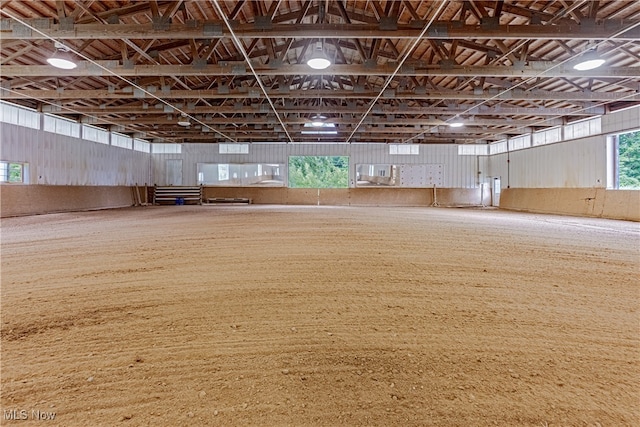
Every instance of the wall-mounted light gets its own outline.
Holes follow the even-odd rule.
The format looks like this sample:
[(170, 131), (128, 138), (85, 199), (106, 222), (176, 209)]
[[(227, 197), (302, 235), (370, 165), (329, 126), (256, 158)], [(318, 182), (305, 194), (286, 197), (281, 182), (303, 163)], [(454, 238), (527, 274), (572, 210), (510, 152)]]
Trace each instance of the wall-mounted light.
[(56, 50), (54, 54), (46, 60), (49, 64), (57, 68), (68, 70), (77, 68), (77, 64), (73, 61), (73, 57), (66, 47), (62, 43), (55, 42), (55, 46)]

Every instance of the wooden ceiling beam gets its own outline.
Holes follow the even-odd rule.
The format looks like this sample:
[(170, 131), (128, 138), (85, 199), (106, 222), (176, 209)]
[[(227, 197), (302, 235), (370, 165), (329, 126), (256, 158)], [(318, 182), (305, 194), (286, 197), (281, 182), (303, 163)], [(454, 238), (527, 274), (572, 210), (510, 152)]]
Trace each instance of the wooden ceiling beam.
[[(2, 71), (3, 77), (49, 76), (60, 77), (76, 77), (88, 75), (106, 76), (114, 74), (124, 77), (161, 76), (200, 76), (204, 75), (213, 76), (227, 75), (242, 76), (252, 75), (251, 71), (244, 67), (243, 61), (225, 64), (210, 64), (203, 66), (156, 64), (140, 64), (130, 68), (126, 68), (115, 61), (103, 63), (104, 69), (82, 61), (76, 69), (70, 70), (57, 69), (48, 65), (4, 65)], [(474, 76), (527, 78), (540, 76), (545, 77), (593, 77), (597, 78), (626, 77), (640, 78), (640, 67), (601, 67), (597, 69), (585, 71), (574, 70), (570, 65), (547, 62), (538, 64), (534, 62), (520, 67), (492, 65), (482, 66), (471, 66), (455, 65), (447, 67), (436, 64), (408, 63), (406, 67), (397, 72), (398, 76), (427, 76), (462, 77)], [(371, 66), (360, 64), (334, 64), (322, 73), (329, 75), (386, 76), (395, 73), (395, 64), (391, 62), (383, 65)], [(309, 67), (305, 64), (293, 64), (276, 67), (255, 64), (254, 68), (257, 74), (266, 76), (281, 75), (300, 75), (309, 74)], [(131, 42), (127, 43), (147, 57), (149, 55)]]
[[(542, 10), (537, 10), (533, 8), (529, 8), (511, 4), (501, 1), (500, 0), (502, 12), (505, 13), (526, 18), (530, 20), (535, 17), (539, 18), (543, 22), (548, 22), (558, 18), (555, 14), (546, 12)], [(476, 3), (479, 7), (494, 7), (497, 2), (494, 0), (481, 1), (477, 0)], [(573, 23), (570, 19), (562, 18), (558, 23), (568, 24)]]
[[(138, 111), (126, 112), (130, 117), (126, 118), (85, 118), (80, 122), (94, 124), (105, 124), (109, 123), (126, 124), (133, 121), (137, 124), (170, 124), (175, 125), (175, 117), (169, 118), (167, 114), (157, 115), (146, 115)], [(386, 116), (374, 117), (364, 125), (376, 123), (385, 124), (386, 127), (418, 126), (439, 126), (447, 124), (444, 120), (436, 117), (428, 118), (396, 118), (391, 122), (386, 121)], [(200, 112), (198, 119), (209, 125), (222, 125), (240, 121), (249, 124), (274, 124), (275, 117), (271, 115), (255, 115), (251, 117), (244, 116), (240, 117), (223, 117), (219, 116), (209, 117), (202, 117)], [(472, 127), (485, 126), (497, 126), (505, 128), (534, 126), (540, 120), (515, 120), (507, 121), (499, 119), (487, 119), (474, 117), (473, 121), (467, 121), (466, 126)], [(308, 118), (290, 115), (282, 120), (288, 124), (302, 124), (310, 122)], [(341, 125), (349, 125), (353, 123), (353, 119), (338, 117), (330, 117), (329, 122)], [(561, 118), (547, 121), (546, 126), (554, 126), (563, 124)], [(213, 114), (215, 107), (209, 107), (207, 115)], [(135, 115), (135, 119), (131, 120), (131, 115)]]
[[(480, 115), (484, 116), (497, 115), (510, 115), (534, 117), (545, 116), (562, 116), (573, 115), (580, 116), (585, 115), (604, 114), (604, 108), (594, 108), (589, 111), (578, 108), (569, 108), (553, 107), (541, 108), (498, 106), (486, 106), (466, 115)], [(385, 114), (390, 113), (412, 115), (444, 115), (449, 116), (466, 112), (468, 108), (459, 104), (456, 108), (423, 106), (402, 108), (382, 106), (382, 110)], [(211, 113), (238, 114), (260, 114), (260, 108), (251, 106), (243, 105), (238, 108), (234, 105), (229, 105), (208, 107), (198, 106), (186, 109), (190, 113)], [(78, 113), (87, 115), (122, 114), (138, 111), (139, 107), (124, 107), (114, 106), (102, 108), (82, 107), (74, 108)], [(318, 112), (316, 107), (285, 106), (279, 108), (279, 112), (295, 114), (314, 114)], [(358, 114), (364, 112), (366, 108), (362, 105), (357, 107), (349, 106), (336, 106), (332, 108), (332, 113), (339, 114)], [(43, 107), (43, 111), (50, 112), (64, 112), (64, 109), (58, 106), (49, 105)]]
[[(440, 21), (432, 24), (433, 29), (427, 33), (427, 38), (447, 40), (460, 39), (489, 39), (512, 40), (517, 39), (562, 40), (584, 40), (605, 39), (623, 31), (628, 30), (617, 36), (616, 40), (637, 41), (640, 37), (640, 26), (635, 25), (638, 21), (616, 21), (608, 21), (586, 28), (579, 25), (499, 25), (495, 27), (485, 28), (475, 25), (455, 25), (447, 21)], [(25, 34), (11, 31), (16, 22), (10, 18), (10, 28), (0, 31), (3, 41), (44, 39), (50, 37), (63, 40), (94, 39), (108, 40), (121, 38), (132, 39), (170, 39), (211, 38), (202, 22), (185, 24), (179, 23), (169, 23), (166, 29), (154, 28), (152, 24), (76, 24), (73, 30), (61, 29), (58, 24), (51, 24), (45, 35), (35, 31)], [(337, 24), (329, 23), (307, 24), (274, 24), (268, 29), (259, 29), (252, 24), (238, 24), (234, 31), (239, 38), (366, 38), (383, 37), (393, 39), (409, 39), (416, 38), (422, 30), (409, 24), (398, 24), (398, 29), (392, 31), (380, 30), (379, 25), (363, 24)], [(227, 29), (222, 26), (219, 31), (225, 38), (230, 35)]]
[[(351, 24), (351, 20), (347, 11), (343, 3), (343, 0), (339, 0), (336, 4), (338, 5), (338, 9), (340, 14), (347, 24)], [(368, 58), (361, 43), (358, 38), (354, 38), (353, 41), (360, 56), (362, 63)]]
[(46, 41), (42, 40), (37, 41), (33, 42), (11, 54), (5, 57), (1, 58), (0, 65), (3, 65), (27, 53), (33, 49), (42, 45)]

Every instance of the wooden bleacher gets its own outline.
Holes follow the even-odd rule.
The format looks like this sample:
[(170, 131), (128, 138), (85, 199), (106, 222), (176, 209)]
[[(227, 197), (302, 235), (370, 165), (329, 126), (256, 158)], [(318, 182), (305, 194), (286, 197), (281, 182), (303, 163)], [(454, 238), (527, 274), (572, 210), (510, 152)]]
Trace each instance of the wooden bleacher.
[(172, 205), (181, 204), (202, 204), (202, 186), (154, 186), (153, 204), (174, 204)]

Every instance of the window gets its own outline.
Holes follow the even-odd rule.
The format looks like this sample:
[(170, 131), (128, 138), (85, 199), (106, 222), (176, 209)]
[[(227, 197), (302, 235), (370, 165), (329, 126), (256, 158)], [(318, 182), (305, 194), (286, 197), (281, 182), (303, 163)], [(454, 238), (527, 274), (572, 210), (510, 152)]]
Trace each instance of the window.
[(219, 164), (217, 168), (218, 168), (218, 180), (221, 181), (228, 181), (229, 179), (229, 165), (227, 164)]
[(627, 189), (640, 189), (640, 130), (633, 132), (614, 136), (610, 139), (609, 150), (610, 156), (613, 161), (608, 161), (609, 171), (609, 188)]
[(219, 144), (219, 154), (249, 154), (249, 144)]
[(19, 120), (18, 116), (19, 108), (10, 104), (2, 103), (0, 106), (0, 121), (13, 124), (18, 124)]
[(564, 140), (568, 140), (573, 139), (580, 138), (601, 133), (601, 117), (592, 118), (569, 124), (564, 127)]
[(530, 147), (530, 134), (525, 134), (527, 135), (522, 135), (517, 137), (511, 138), (508, 141), (509, 146), (509, 150), (512, 151), (523, 149)]
[(82, 125), (82, 133), (83, 139), (104, 144), (109, 144), (109, 131), (97, 127), (86, 125)]
[(489, 146), (485, 144), (467, 144), (465, 145), (458, 145), (458, 155), (488, 155), (489, 150)]
[(24, 172), (25, 168), (23, 163), (4, 162), (0, 162), (0, 182), (20, 183), (24, 182)]
[(210, 163), (197, 163), (197, 169), (198, 185), (225, 186), (249, 187), (253, 186), (276, 187), (284, 187), (284, 181), (279, 174), (281, 164), (247, 163), (226, 164)]
[(291, 156), (289, 159), (289, 188), (348, 188), (349, 156)]
[(133, 150), (141, 152), (150, 153), (151, 147), (151, 145), (146, 141), (138, 139), (134, 139), (133, 142)]
[(506, 140), (502, 140), (491, 144), (490, 143), (489, 150), (490, 155), (498, 154), (507, 152), (507, 142)]
[(562, 135), (562, 131), (561, 127), (557, 127), (533, 133), (532, 145), (535, 146), (548, 144), (561, 141)]
[(50, 132), (71, 137), (80, 138), (80, 124), (70, 120), (63, 118), (50, 115), (44, 115), (44, 131)]
[(40, 129), (40, 113), (33, 110), (28, 109), (11, 105), (3, 102), (0, 106), (0, 121), (2, 122), (14, 124), (35, 129)]
[(40, 114), (34, 111), (23, 109), (19, 109), (18, 116), (18, 124), (22, 126), (31, 128), (36, 129), (40, 129)]
[(389, 144), (389, 155), (419, 155), (419, 145), (415, 144)]
[(132, 138), (125, 135), (120, 134), (112, 132), (111, 137), (111, 145), (114, 146), (122, 148), (131, 149), (132, 149)]
[(156, 143), (152, 144), (151, 152), (154, 154), (181, 154), (181, 145), (177, 144), (170, 144)]

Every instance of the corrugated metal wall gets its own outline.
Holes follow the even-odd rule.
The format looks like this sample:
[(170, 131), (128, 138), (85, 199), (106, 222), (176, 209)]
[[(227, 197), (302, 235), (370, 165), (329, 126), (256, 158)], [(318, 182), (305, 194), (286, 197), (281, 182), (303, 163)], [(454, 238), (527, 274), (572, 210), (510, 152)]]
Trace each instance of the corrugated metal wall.
[(6, 123), (1, 123), (0, 128), (0, 137), (1, 143), (0, 160), (28, 163), (28, 184), (107, 186), (132, 185), (150, 183), (150, 154), (88, 141)]
[(623, 133), (640, 129), (640, 108), (630, 109), (602, 116), (602, 134), (583, 138), (530, 148), (492, 156), (488, 157), (487, 178), (500, 177), (502, 188), (560, 188), (603, 188), (607, 186), (607, 134)]
[(563, 187), (570, 188), (593, 187), (606, 187), (606, 148), (605, 137), (600, 135), (571, 141), (540, 146), (491, 156), (489, 160), (489, 176), (501, 178), (502, 188), (550, 188)]
[(0, 160), (29, 163), (29, 183), (56, 185), (121, 185), (150, 184), (167, 185), (166, 160), (182, 160), (182, 185), (197, 185), (197, 163), (276, 163), (284, 165), (285, 175), (289, 156), (350, 156), (350, 178), (354, 179), (356, 164), (442, 164), (444, 168), (443, 188), (476, 188), (482, 182), (488, 182), (494, 177), (501, 177), (503, 188), (606, 187), (606, 135), (640, 129), (640, 107), (602, 116), (602, 134), (595, 136), (525, 149), (488, 157), (458, 155), (457, 145), (421, 145), (419, 155), (390, 155), (388, 144), (284, 144), (258, 143), (250, 145), (249, 154), (219, 154), (218, 144), (182, 144), (182, 154), (150, 154), (88, 141), (6, 123), (0, 123)]
[(604, 134), (621, 133), (639, 130), (640, 128), (640, 107), (636, 107), (602, 116), (602, 131)]
[(457, 145), (421, 145), (419, 155), (390, 155), (388, 144), (282, 144), (256, 143), (250, 145), (248, 154), (219, 154), (218, 144), (182, 144), (182, 154), (152, 154), (153, 162), (153, 182), (158, 185), (167, 185), (166, 160), (183, 159), (183, 185), (197, 185), (197, 163), (276, 163), (284, 165), (286, 171), (289, 156), (350, 156), (350, 178), (355, 178), (356, 164), (444, 164), (443, 186), (449, 188), (476, 188), (477, 166), (478, 162), (476, 156), (458, 156)]

